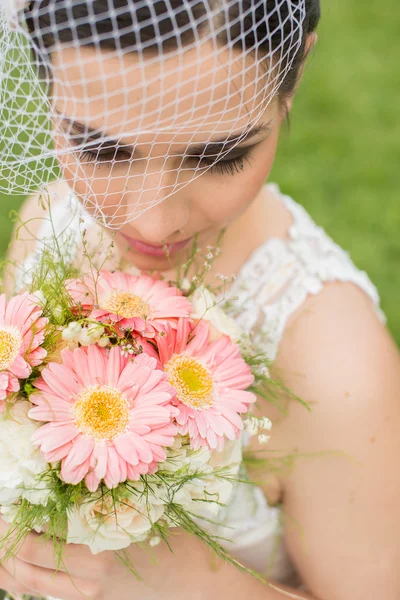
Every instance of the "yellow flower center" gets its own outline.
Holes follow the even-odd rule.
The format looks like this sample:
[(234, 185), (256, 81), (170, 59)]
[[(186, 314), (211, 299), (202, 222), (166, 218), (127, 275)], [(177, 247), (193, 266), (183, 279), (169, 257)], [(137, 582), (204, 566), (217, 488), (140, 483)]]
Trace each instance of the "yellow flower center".
[(213, 403), (213, 380), (208, 370), (199, 361), (192, 357), (186, 356), (174, 356), (167, 364), (165, 368), (169, 376), (169, 383), (176, 389), (178, 399), (187, 406), (196, 409), (202, 409), (209, 408)]
[(78, 396), (74, 409), (76, 424), (81, 432), (89, 435), (97, 441), (114, 439), (119, 434), (126, 430), (129, 420), (129, 409), (127, 401), (118, 390), (107, 386), (91, 386), (84, 389), (82, 393)]
[(0, 370), (5, 370), (9, 368), (17, 357), (21, 346), (22, 340), (20, 332), (16, 329), (10, 329), (2, 328), (0, 331)]
[(125, 292), (116, 292), (105, 302), (103, 308), (108, 310), (125, 318), (131, 318), (135, 317), (146, 318), (150, 311), (149, 305), (142, 300), (139, 296)]

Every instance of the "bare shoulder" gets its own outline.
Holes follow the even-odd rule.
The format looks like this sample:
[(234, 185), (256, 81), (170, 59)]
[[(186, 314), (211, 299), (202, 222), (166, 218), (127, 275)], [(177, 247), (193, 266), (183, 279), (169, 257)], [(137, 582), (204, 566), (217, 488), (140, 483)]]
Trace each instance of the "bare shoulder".
[(19, 216), (15, 224), (7, 256), (8, 262), (6, 266), (4, 278), (4, 286), (7, 296), (11, 294), (15, 287), (16, 272), (23, 264), (29, 255), (35, 250), (40, 237), (41, 229), (49, 218), (49, 208), (53, 208), (56, 202), (55, 198), (59, 199), (61, 197), (68, 194), (69, 189), (66, 183), (62, 182), (54, 182), (48, 186), (47, 190), (45, 195), (38, 193), (27, 198), (23, 204), (19, 212)]
[(326, 600), (353, 600), (383, 597), (394, 600), (400, 596), (400, 577), (389, 567), (400, 560), (400, 548), (398, 541), (400, 534), (400, 479), (397, 466), (400, 449), (400, 354), (390, 335), (377, 316), (370, 299), (353, 284), (331, 283), (317, 296), (310, 297), (288, 325), (275, 366), (275, 374), (294, 392), (310, 404), (310, 412), (294, 400), (289, 402), (286, 416), (271, 415), (274, 422), (269, 450), (293, 454), (295, 459), (291, 468), (282, 471), (278, 479), (286, 520), (285, 537), (288, 548), (306, 584), (315, 595)]
[[(280, 420), (278, 429), (282, 432), (282, 442), (293, 440), (314, 450), (315, 439), (310, 439), (306, 430), (303, 434), (299, 424), (317, 426), (317, 419), (332, 419), (329, 431), (320, 433), (324, 440), (334, 424), (356, 409), (361, 411), (360, 418), (368, 415), (368, 411), (375, 409), (381, 413), (384, 406), (381, 401), (376, 407), (371, 401), (375, 394), (382, 395), (383, 390), (394, 392), (400, 384), (400, 354), (385, 325), (381, 322), (369, 297), (355, 285), (350, 283), (331, 283), (326, 285), (320, 294), (309, 297), (302, 307), (290, 320), (281, 344), (275, 367), (275, 375), (284, 381), (290, 389), (310, 404), (311, 412), (306, 411), (299, 403), (291, 402), (287, 417)], [(385, 402), (395, 402), (390, 393)], [(337, 431), (334, 436), (337, 440)]]

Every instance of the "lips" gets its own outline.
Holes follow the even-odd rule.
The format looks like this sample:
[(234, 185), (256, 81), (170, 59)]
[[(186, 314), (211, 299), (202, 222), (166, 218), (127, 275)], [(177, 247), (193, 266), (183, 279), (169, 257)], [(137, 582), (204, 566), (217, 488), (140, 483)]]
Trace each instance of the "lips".
[(189, 238), (180, 242), (169, 244), (160, 245), (156, 246), (130, 237), (126, 235), (121, 232), (121, 236), (128, 242), (130, 248), (140, 253), (145, 255), (150, 256), (161, 258), (165, 258), (167, 256), (175, 254), (185, 247), (191, 242), (193, 238)]

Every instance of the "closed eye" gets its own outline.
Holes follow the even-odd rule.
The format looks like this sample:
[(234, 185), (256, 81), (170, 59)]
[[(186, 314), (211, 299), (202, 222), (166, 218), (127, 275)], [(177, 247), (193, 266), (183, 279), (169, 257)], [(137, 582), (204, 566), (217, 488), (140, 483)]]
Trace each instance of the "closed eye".
[[(251, 164), (251, 151), (256, 145), (248, 147), (234, 150), (226, 155), (223, 159), (215, 160), (214, 156), (210, 157), (204, 156), (189, 156), (185, 158), (188, 162), (194, 164), (195, 169), (204, 169), (211, 173), (228, 174), (233, 175), (242, 171), (245, 169), (245, 163)], [(121, 147), (111, 146), (105, 142), (100, 145), (95, 145), (84, 148), (77, 151), (80, 160), (87, 162), (104, 163), (110, 166), (118, 162), (132, 161), (131, 153)]]
[(113, 145), (110, 145), (105, 142), (99, 145), (94, 144), (91, 146), (87, 146), (81, 149), (77, 150), (77, 152), (79, 159), (86, 162), (105, 163), (111, 163), (129, 161), (131, 160), (131, 152), (123, 149), (123, 147), (117, 147)]
[(256, 146), (254, 144), (253, 146), (240, 149), (240, 155), (238, 149), (228, 154), (222, 159), (215, 161), (215, 158), (202, 157), (198, 162), (197, 168), (204, 168), (209, 170), (206, 172), (214, 173), (235, 175), (245, 169), (245, 164), (251, 164), (252, 158), (251, 150)]

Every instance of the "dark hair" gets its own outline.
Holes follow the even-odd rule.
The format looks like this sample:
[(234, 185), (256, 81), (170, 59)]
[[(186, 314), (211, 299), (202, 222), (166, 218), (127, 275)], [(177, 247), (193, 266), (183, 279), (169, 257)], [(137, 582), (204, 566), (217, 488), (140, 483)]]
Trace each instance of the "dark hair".
[[(134, 50), (135, 44), (140, 44), (148, 53), (167, 52), (191, 43), (207, 29), (208, 22), (204, 19), (208, 7), (216, 7), (218, 0), (120, 0), (81, 0), (75, 3), (63, 0), (33, 0), (25, 11), (25, 20), (37, 51), (49, 49), (56, 44), (68, 44), (77, 38), (81, 45), (93, 45), (93, 36), (97, 38), (101, 49), (116, 50), (130, 47)], [(294, 41), (290, 35), (291, 27), (289, 11), (299, 19), (301, 0), (292, 0), (277, 7), (277, 0), (266, 0), (262, 2), (251, 0), (238, 0), (233, 2), (225, 16), (226, 25), (218, 35), (218, 41), (222, 46), (231, 40), (240, 39), (241, 29), (248, 32), (241, 41), (232, 44), (240, 50), (257, 47), (259, 51), (267, 53), (281, 47), (283, 40), (287, 40), (282, 53), (289, 60), (294, 58), (290, 51)], [(315, 30), (320, 18), (320, 0), (305, 0), (306, 14), (303, 24), (302, 43), (285, 78), (281, 83), (279, 93), (284, 96), (291, 95), (296, 85), (301, 65), (304, 59), (307, 36)], [(109, 16), (110, 9), (115, 9), (115, 16), (112, 21)], [(74, 32), (70, 27), (71, 15), (74, 21)], [(119, 36), (107, 35), (115, 32), (116, 23)], [(157, 40), (161, 37), (162, 41), (161, 49)]]

